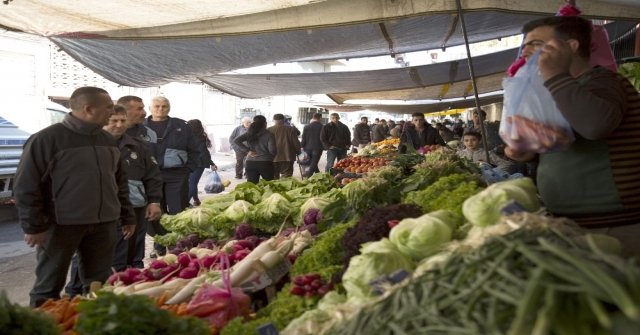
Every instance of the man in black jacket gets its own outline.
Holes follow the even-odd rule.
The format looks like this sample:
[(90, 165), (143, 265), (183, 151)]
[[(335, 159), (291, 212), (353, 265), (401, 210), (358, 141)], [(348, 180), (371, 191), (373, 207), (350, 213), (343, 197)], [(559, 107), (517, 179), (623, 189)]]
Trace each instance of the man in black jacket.
[(400, 141), (399, 152), (405, 154), (407, 149), (404, 143), (408, 143), (416, 150), (427, 145), (439, 145), (444, 146), (446, 145), (436, 129), (425, 122), (424, 114), (420, 113), (413, 113), (412, 118), (411, 125), (402, 133)]
[(74, 91), (70, 99), (71, 113), (67, 114), (61, 123), (50, 126), (31, 136), (25, 145), (16, 174), (14, 190), (21, 226), (25, 234), (24, 241), (31, 247), (37, 246), (36, 280), (30, 295), (30, 305), (34, 308), (50, 298), (58, 299), (64, 285), (72, 256), (77, 251), (79, 258), (81, 276), (86, 293), (92, 281), (105, 282), (109, 276), (116, 240), (116, 227), (118, 219), (122, 219), (122, 229), (125, 240), (131, 238), (135, 231), (136, 222), (129, 196), (126, 174), (119, 159), (120, 153), (112, 135), (102, 129), (114, 111), (113, 101), (105, 90), (93, 87), (83, 87)]
[(347, 157), (347, 151), (351, 144), (351, 134), (349, 128), (339, 121), (340, 117), (337, 113), (333, 113), (329, 116), (331, 122), (323, 126), (320, 136), (321, 141), (325, 150), (327, 150), (327, 163), (325, 168), (325, 172), (329, 172), (335, 161), (342, 159)]
[(310, 160), (309, 168), (305, 177), (309, 177), (316, 173), (320, 172), (318, 168), (318, 163), (323, 152), (323, 145), (320, 139), (320, 135), (323, 128), (322, 119), (322, 113), (315, 113), (310, 123), (303, 128), (301, 144), (302, 150), (306, 152)]
[(370, 128), (368, 124), (368, 117), (361, 117), (361, 123), (355, 125), (354, 130), (354, 136), (353, 141), (358, 145), (357, 149), (361, 149), (368, 145), (371, 141), (371, 132)]
[[(188, 190), (189, 192), (188, 180), (190, 173), (197, 167), (200, 153), (199, 149), (189, 125), (182, 119), (169, 117), (170, 103), (166, 97), (157, 97), (152, 100), (151, 109), (151, 116), (144, 120), (144, 124), (153, 130), (159, 136), (156, 151), (156, 157), (163, 179), (163, 194), (161, 205), (163, 212), (174, 215), (189, 207)], [(155, 224), (150, 227), (149, 235), (153, 236), (157, 235), (164, 235), (168, 232), (161, 225)], [(166, 248), (154, 243), (155, 252), (161, 256), (166, 253)]]

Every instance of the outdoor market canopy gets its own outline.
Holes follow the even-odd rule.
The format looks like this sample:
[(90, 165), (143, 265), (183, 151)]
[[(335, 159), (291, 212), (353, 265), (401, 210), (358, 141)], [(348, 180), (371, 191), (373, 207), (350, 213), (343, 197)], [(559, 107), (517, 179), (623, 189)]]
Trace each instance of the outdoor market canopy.
[[(463, 44), (454, 0), (310, 0), (239, 0), (232, 2), (217, 0), (146, 0), (132, 1), (118, 0), (106, 1), (84, 0), (15, 0), (0, 8), (0, 26), (46, 36), (80, 62), (110, 80), (123, 85), (141, 87), (155, 86), (174, 81), (194, 80), (236, 69), (278, 62), (313, 61), (385, 55), (438, 48)], [(558, 0), (517, 1), (497, 0), (461, 0), (471, 43), (517, 34), (523, 22), (544, 15), (552, 15), (563, 2)], [(584, 17), (630, 20), (640, 18), (640, 3), (634, 0), (580, 0)]]

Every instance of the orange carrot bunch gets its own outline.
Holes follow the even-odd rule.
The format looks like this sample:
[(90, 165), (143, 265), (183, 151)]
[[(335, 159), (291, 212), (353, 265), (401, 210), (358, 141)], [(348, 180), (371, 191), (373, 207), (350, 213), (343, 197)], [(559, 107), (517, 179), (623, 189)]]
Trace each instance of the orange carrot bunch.
[(76, 296), (71, 301), (68, 297), (58, 300), (48, 299), (46, 302), (36, 309), (44, 312), (50, 315), (54, 318), (56, 326), (62, 331), (61, 335), (76, 335), (78, 334), (72, 331), (78, 318), (78, 312), (76, 308), (80, 300), (80, 296)]

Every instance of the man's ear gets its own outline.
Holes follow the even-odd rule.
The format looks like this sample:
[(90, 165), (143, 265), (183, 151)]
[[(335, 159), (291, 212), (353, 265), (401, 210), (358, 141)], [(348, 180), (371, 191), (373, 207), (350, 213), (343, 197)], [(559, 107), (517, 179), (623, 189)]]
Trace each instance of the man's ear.
[(574, 54), (578, 53), (578, 48), (579, 50), (580, 45), (579, 41), (575, 39), (568, 39), (567, 42), (571, 48)]
[(93, 109), (91, 105), (87, 104), (83, 106), (83, 112), (87, 115), (93, 116)]

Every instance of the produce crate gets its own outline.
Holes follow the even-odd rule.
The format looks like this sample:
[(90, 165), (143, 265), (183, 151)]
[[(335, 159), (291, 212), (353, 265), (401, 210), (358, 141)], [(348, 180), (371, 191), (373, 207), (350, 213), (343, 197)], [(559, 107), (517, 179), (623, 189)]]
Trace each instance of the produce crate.
[(333, 176), (334, 176), (340, 173), (344, 172), (344, 169), (334, 168), (330, 168), (330, 175)]

